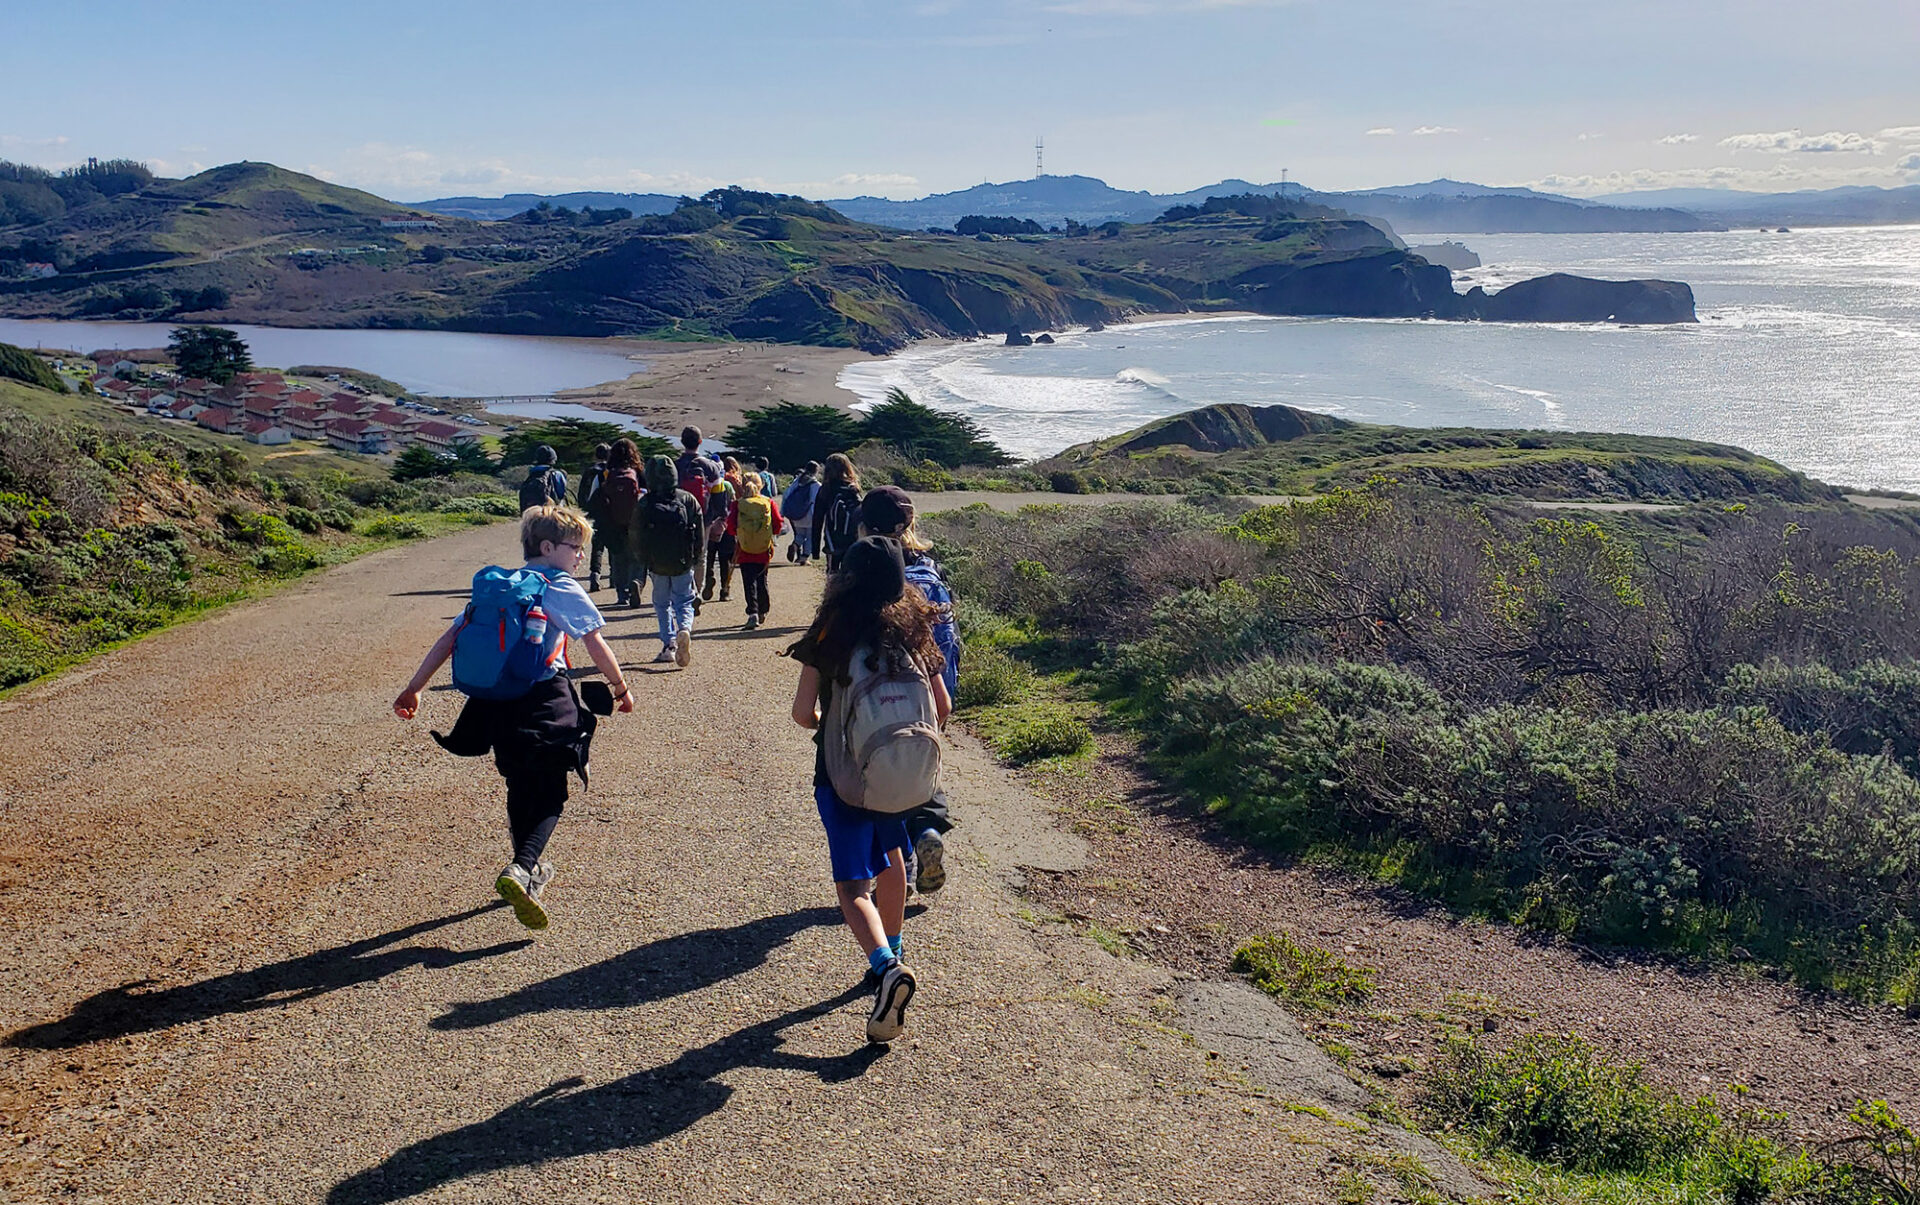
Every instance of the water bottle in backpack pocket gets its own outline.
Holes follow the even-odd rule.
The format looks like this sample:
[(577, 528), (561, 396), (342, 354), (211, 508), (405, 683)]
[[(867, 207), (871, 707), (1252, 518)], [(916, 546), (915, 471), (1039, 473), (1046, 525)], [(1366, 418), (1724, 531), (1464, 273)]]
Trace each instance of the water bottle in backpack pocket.
[(542, 601), (550, 583), (548, 576), (535, 568), (507, 569), (491, 565), (474, 574), (470, 601), (455, 637), (452, 658), (453, 685), (473, 698), (510, 699), (523, 697), (538, 682), (550, 677), (565, 648), (564, 635), (552, 641)]
[(891, 815), (907, 812), (931, 799), (939, 785), (942, 755), (937, 712), (930, 679), (922, 666), (909, 654), (863, 646), (854, 653), (849, 666), (850, 683), (835, 682), (824, 726), (823, 743), (826, 768), (835, 793), (848, 805)]

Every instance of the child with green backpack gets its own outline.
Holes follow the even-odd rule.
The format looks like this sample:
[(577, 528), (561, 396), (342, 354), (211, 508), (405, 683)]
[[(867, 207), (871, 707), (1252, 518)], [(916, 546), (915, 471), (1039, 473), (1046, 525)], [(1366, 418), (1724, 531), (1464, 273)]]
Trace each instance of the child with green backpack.
[(457, 756), (492, 755), (505, 782), (513, 857), (494, 885), (528, 929), (545, 929), (549, 919), (541, 898), (555, 871), (542, 856), (568, 797), (567, 774), (576, 772), (587, 782), (589, 746), (597, 723), (567, 674), (569, 645), (577, 639), (609, 684), (598, 688), (603, 710), (633, 711), (631, 694), (616, 657), (602, 635), (605, 620), (571, 573), (591, 546), (592, 528), (582, 511), (551, 504), (528, 509), (521, 518), (520, 535), (525, 564), (520, 570), (489, 566), (474, 574), (470, 603), (430, 649), (392, 707), (402, 721), (417, 715), (421, 692), (451, 657), (454, 684), (469, 697), (450, 733), (432, 737)]
[(832, 877), (843, 918), (868, 958), (875, 995), (866, 1026), (870, 1042), (889, 1043), (904, 1029), (904, 1011), (917, 989), (917, 980), (904, 961), (902, 930), (906, 895), (904, 850), (910, 839), (902, 815), (929, 799), (937, 787), (941, 760), (939, 728), (952, 706), (941, 676), (942, 656), (934, 640), (929, 604), (907, 581), (903, 552), (898, 540), (868, 536), (846, 548), (841, 570), (829, 579), (820, 607), (806, 634), (786, 651), (803, 665), (791, 710), (795, 722), (816, 732), (815, 801), (826, 834)]

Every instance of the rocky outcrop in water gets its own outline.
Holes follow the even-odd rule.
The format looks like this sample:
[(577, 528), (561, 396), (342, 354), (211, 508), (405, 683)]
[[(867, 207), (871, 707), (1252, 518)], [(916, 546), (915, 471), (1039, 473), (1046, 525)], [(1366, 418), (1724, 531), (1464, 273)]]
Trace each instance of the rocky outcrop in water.
[(1557, 273), (1519, 282), (1490, 295), (1477, 287), (1462, 297), (1458, 317), (1488, 321), (1650, 324), (1690, 323), (1697, 321), (1693, 294), (1688, 284), (1658, 280), (1607, 281)]

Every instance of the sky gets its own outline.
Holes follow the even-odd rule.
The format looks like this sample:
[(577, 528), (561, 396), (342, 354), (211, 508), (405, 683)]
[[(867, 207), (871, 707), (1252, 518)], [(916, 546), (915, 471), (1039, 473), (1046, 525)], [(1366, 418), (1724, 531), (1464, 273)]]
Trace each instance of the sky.
[(0, 158), (58, 168), (90, 157), (135, 157), (172, 176), (242, 159), (263, 160), (406, 202), (450, 195), (587, 190), (690, 193), (729, 183), (825, 198), (870, 194), (903, 199), (1033, 175), (1035, 138), (1044, 138), (1046, 172), (1098, 176), (1117, 187), (1175, 193), (1232, 177), (1337, 190), (1449, 178), (1583, 195), (1668, 187), (1803, 188), (1920, 183), (1920, 0), (1142, 0), (708, 0), (704, 3), (361, 0), (169, 0), (0, 0), (9, 58), (0, 76)]

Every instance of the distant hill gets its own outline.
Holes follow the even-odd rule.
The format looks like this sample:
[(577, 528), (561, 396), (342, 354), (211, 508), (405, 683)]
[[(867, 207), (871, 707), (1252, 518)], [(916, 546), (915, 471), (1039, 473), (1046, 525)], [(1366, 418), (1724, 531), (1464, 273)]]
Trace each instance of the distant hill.
[(1668, 206), (1684, 209), (1732, 224), (1803, 225), (1870, 224), (1920, 222), (1920, 185), (1891, 189), (1869, 186), (1850, 186), (1839, 188), (1778, 193), (1766, 193), (1721, 189), (1672, 189), (1612, 194), (1594, 199), (1618, 207)]
[(1385, 220), (1403, 234), (1444, 233), (1595, 233), (1711, 230), (1721, 228), (1717, 221), (1675, 208), (1621, 208), (1521, 189), (1485, 189), (1439, 180), (1440, 191), (1422, 192), (1420, 185), (1356, 192), (1306, 194), (1309, 200), (1343, 209), (1358, 216)]
[(499, 221), (526, 211), (545, 201), (555, 207), (604, 209), (627, 208), (637, 216), (668, 213), (675, 208), (678, 198), (661, 194), (590, 192), (574, 192), (554, 195), (519, 193), (496, 198), (472, 197), (451, 197), (418, 202), (410, 207), (432, 213), (478, 221)]
[[(1285, 194), (1382, 222), (1398, 233), (1589, 232), (1710, 229), (1715, 224), (1679, 210), (1625, 209), (1518, 188), (1495, 188), (1441, 179), (1428, 183), (1350, 192), (1317, 192), (1293, 183), (1285, 186)], [(1081, 176), (1047, 176), (979, 187), (905, 202), (866, 197), (829, 201), (830, 205), (856, 220), (911, 229), (948, 228), (967, 215), (1027, 218), (1050, 228), (1072, 220), (1095, 226), (1105, 221), (1148, 222), (1174, 205), (1201, 203), (1206, 197), (1246, 194), (1281, 195), (1282, 184), (1228, 180), (1180, 194), (1155, 194), (1114, 189), (1096, 178)]]

